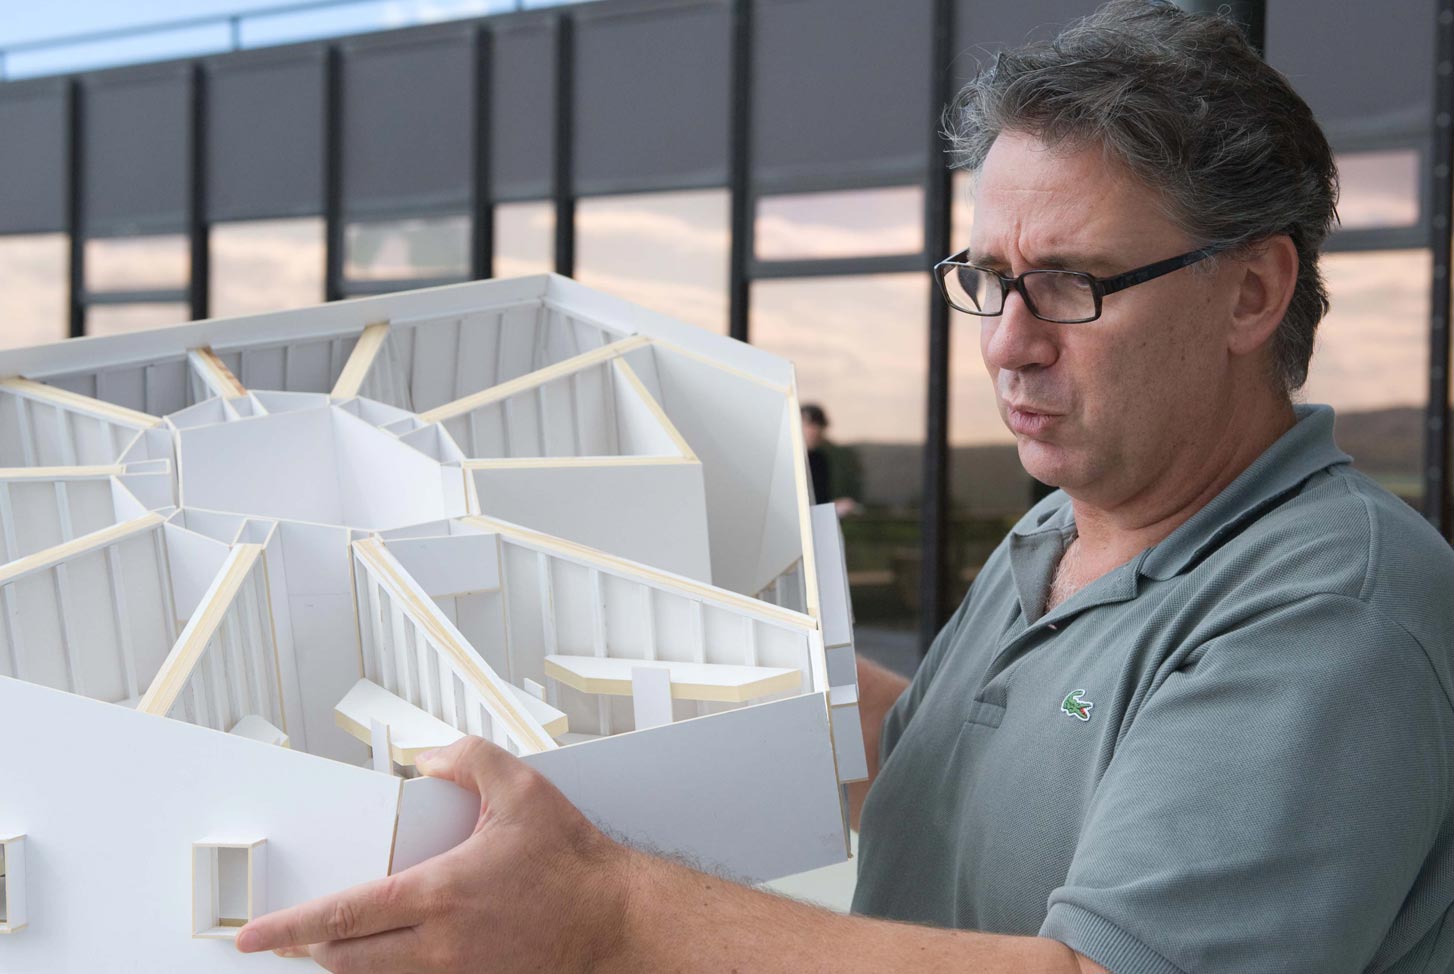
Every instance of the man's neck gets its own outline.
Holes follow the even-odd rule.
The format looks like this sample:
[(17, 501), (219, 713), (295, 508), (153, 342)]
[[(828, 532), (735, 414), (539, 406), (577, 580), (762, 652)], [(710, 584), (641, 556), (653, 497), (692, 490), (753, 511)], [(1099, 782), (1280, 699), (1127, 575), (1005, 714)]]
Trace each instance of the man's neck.
[(1291, 403), (1283, 402), (1276, 409), (1259, 409), (1251, 421), (1227, 424), (1219, 438), (1199, 452), (1183, 451), (1190, 457), (1182, 472), (1171, 471), (1155, 484), (1109, 509), (1073, 500), (1081, 562), (1092, 579), (1128, 561), (1138, 553), (1162, 541), (1215, 498), (1297, 422)]

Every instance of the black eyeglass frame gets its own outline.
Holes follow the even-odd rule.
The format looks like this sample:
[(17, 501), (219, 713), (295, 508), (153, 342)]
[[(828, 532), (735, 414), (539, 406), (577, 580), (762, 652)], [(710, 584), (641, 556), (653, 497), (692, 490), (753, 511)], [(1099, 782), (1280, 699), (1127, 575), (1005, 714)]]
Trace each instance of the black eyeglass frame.
[[(1056, 323), (1078, 324), (1096, 320), (1102, 315), (1102, 301), (1105, 296), (1177, 271), (1225, 250), (1223, 246), (1208, 246), (1146, 265), (1106, 278), (1101, 278), (1086, 272), (1052, 269), (1031, 269), (1013, 277), (1004, 276), (991, 269), (972, 264), (963, 259), (968, 256), (968, 248), (934, 265), (933, 274), (942, 296), (951, 307), (968, 314), (984, 317), (994, 317), (1002, 314), (1009, 292), (1012, 288), (1020, 294), (1028, 310), (1038, 319)], [(1088, 317), (1069, 319), (1054, 318), (1040, 314), (1024, 283), (1025, 277), (1038, 274), (1055, 274), (1076, 276), (1088, 282), (1094, 301), (1094, 314)], [(991, 276), (1001, 283), (1001, 308), (993, 313), (964, 308), (951, 297), (946, 284), (948, 273), (958, 268), (968, 268)]]

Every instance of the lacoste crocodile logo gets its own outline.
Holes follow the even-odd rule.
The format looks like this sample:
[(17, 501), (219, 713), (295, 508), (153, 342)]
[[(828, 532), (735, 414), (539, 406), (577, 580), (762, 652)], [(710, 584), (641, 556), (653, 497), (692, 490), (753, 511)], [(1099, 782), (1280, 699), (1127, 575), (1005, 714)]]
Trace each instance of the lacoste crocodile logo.
[(1081, 700), (1082, 696), (1086, 691), (1082, 689), (1076, 689), (1067, 695), (1062, 702), (1061, 709), (1065, 715), (1075, 718), (1081, 721), (1090, 721), (1090, 712), (1094, 705), (1092, 702)]

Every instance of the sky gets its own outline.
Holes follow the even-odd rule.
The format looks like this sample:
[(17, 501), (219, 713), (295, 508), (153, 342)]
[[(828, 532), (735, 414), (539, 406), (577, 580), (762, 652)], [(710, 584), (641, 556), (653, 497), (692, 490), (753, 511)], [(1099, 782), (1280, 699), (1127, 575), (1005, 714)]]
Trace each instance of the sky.
[(225, 18), (233, 14), (252, 13), (242, 21), (242, 46), (257, 46), (368, 31), (511, 10), (519, 4), (528, 7), (552, 6), (560, 0), (356, 0), (334, 8), (281, 15), (262, 15), (257, 12), (293, 5), (301, 0), (129, 0), (125, 4), (110, 0), (61, 0), (48, 4), (21, 3), (17, 0), (0, 0), (0, 46), (75, 36), (83, 33), (211, 17), (224, 18), (213, 25), (95, 44), (70, 45), (43, 51), (8, 53), (5, 58), (7, 78), (25, 77), (128, 62), (158, 60), (224, 50), (230, 45), (230, 29)]

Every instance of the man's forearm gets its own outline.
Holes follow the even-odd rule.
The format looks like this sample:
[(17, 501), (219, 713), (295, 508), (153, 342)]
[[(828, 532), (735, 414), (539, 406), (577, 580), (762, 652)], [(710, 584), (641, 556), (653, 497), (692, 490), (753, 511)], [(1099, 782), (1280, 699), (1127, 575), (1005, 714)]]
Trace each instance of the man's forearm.
[(888, 712), (909, 684), (907, 679), (877, 664), (860, 657), (858, 661), (859, 706), (868, 774), (867, 780), (848, 786), (848, 793), (851, 828), (857, 830), (864, 800), (870, 786), (876, 777), (880, 766), (880, 741), (884, 720)]
[(732, 883), (646, 854), (632, 853), (625, 920), (602, 971), (658, 974), (739, 970), (768, 974), (830, 969), (840, 974), (910, 971), (928, 973), (974, 971), (990, 974), (1082, 974), (1078, 956), (1065, 945), (1046, 938), (996, 935), (941, 929), (842, 915)]

